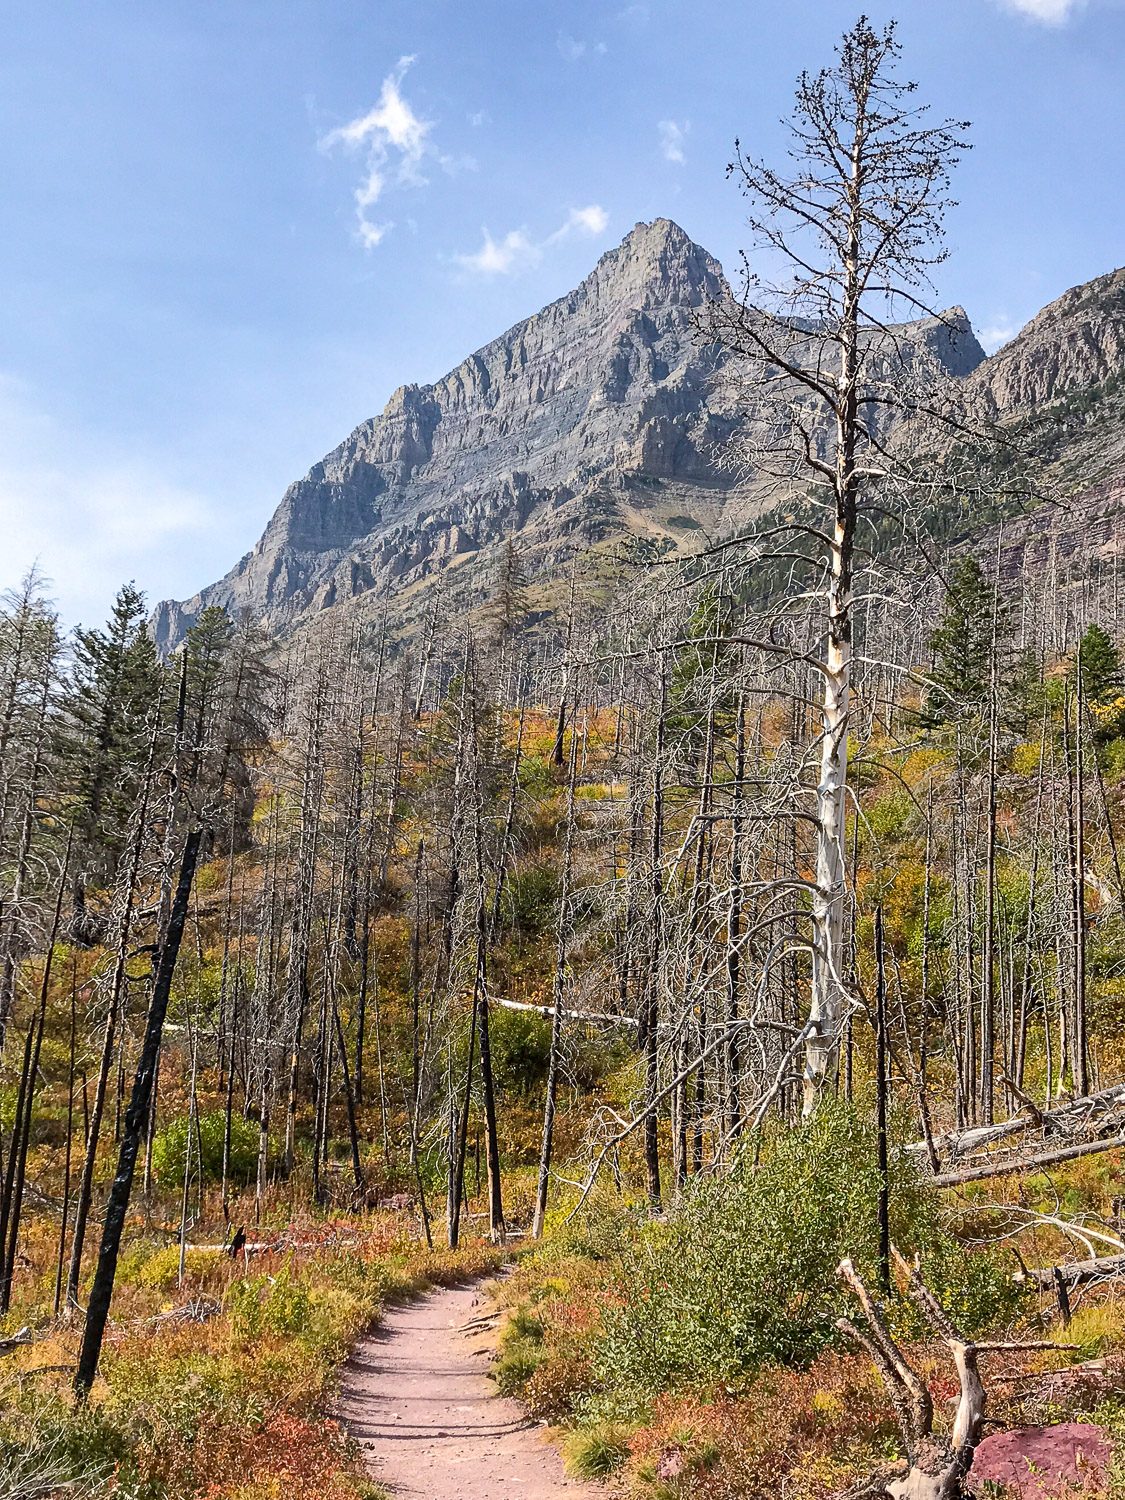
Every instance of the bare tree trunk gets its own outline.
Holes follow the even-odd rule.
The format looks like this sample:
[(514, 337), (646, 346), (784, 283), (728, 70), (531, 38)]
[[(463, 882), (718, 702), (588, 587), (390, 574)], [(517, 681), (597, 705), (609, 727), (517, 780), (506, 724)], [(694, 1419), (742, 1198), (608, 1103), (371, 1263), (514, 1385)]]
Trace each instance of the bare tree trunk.
[(531, 1232), (534, 1239), (541, 1239), (544, 1229), (548, 1200), (560, 1062), (563, 1016), (567, 982), (567, 960), (575, 820), (577, 735), (571, 735), (563, 851), (556, 933), (556, 948), (553, 987), (552, 1026), (535, 1206)]
[(89, 1299), (83, 1337), (74, 1383), (80, 1398), (89, 1392), (96, 1374), (115, 1281), (119, 1250), (129, 1204), (138, 1150), (148, 1113), (155, 1070), (171, 988), (182, 938), (204, 829), (198, 826), (187, 833), (180, 863), (178, 884), (156, 960), (153, 988), (142, 1047), (124, 1126), (117, 1171), (109, 1193), (98, 1262)]

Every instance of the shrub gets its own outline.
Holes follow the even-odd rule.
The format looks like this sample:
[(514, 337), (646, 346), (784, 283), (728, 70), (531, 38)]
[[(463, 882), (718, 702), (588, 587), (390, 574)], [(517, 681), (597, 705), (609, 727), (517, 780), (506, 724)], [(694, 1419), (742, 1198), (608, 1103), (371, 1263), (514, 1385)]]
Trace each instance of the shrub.
[[(136, 1273), (136, 1285), (154, 1290), (168, 1291), (179, 1283), (179, 1247), (177, 1242), (164, 1247), (148, 1257)], [(185, 1280), (198, 1280), (219, 1263), (219, 1254), (213, 1250), (187, 1249), (185, 1256)]]
[(248, 1341), (264, 1332), (283, 1335), (301, 1333), (307, 1324), (310, 1307), (309, 1289), (286, 1267), (276, 1277), (262, 1276), (241, 1279), (229, 1288), (227, 1306), (236, 1335)]
[(504, 1091), (523, 1095), (530, 1094), (545, 1078), (549, 1060), (551, 1026), (548, 1019), (536, 1012), (511, 1010), (498, 1006), (490, 1009), (490, 1041), (494, 1074), (498, 1087)]
[[(869, 1123), (850, 1107), (836, 1104), (797, 1128), (780, 1128), (763, 1140), (757, 1164), (748, 1152), (728, 1180), (699, 1179), (669, 1221), (647, 1226), (623, 1252), (615, 1305), (607, 1309), (593, 1355), (595, 1391), (584, 1406), (592, 1417), (631, 1420), (659, 1393), (699, 1382), (737, 1387), (748, 1373), (768, 1364), (806, 1366), (836, 1337), (835, 1318), (851, 1308), (835, 1270), (844, 1254), (871, 1270), (876, 1254), (876, 1207), (878, 1186), (873, 1135)], [(892, 1189), (892, 1234), (905, 1251), (934, 1237), (933, 1210), (907, 1159), (897, 1158)]]
[(523, 1340), (513, 1340), (507, 1343), (495, 1364), (492, 1372), (501, 1395), (520, 1396), (536, 1372), (543, 1357), (542, 1346)]
[(564, 1445), (567, 1466), (571, 1473), (582, 1479), (602, 1479), (619, 1469), (628, 1459), (630, 1452), (628, 1430), (616, 1424), (601, 1424), (593, 1428), (578, 1430), (568, 1435)]
[[(962, 1334), (975, 1339), (990, 1329), (1008, 1324), (1015, 1319), (1028, 1297), (1028, 1290), (1013, 1279), (1011, 1266), (997, 1254), (983, 1250), (968, 1250), (950, 1236), (933, 1232), (925, 1235), (923, 1269), (925, 1280)], [(898, 1321), (906, 1331), (922, 1337), (927, 1331), (921, 1323), (912, 1302), (900, 1305)]]
[[(217, 1181), (221, 1179), (225, 1122), (225, 1111), (218, 1109), (199, 1115), (197, 1131), (190, 1123), (190, 1117), (186, 1115), (175, 1118), (156, 1134), (153, 1145), (153, 1175), (159, 1187), (167, 1189), (182, 1183), (190, 1133), (193, 1172), (200, 1171), (205, 1181)], [(231, 1121), (230, 1180), (235, 1183), (248, 1183), (255, 1174), (259, 1141), (258, 1126), (235, 1114)]]
[(589, 1357), (583, 1353), (560, 1350), (546, 1353), (522, 1386), (520, 1396), (534, 1418), (552, 1423), (561, 1422), (572, 1413), (577, 1401), (589, 1391), (592, 1371)]
[(505, 884), (503, 900), (505, 916), (508, 922), (526, 936), (544, 932), (552, 923), (558, 898), (558, 874), (552, 863), (530, 862), (513, 871)]
[(545, 797), (554, 789), (554, 780), (550, 763), (543, 755), (526, 754), (521, 757), (519, 769), (519, 780), (521, 788), (533, 797)]
[(868, 809), (868, 823), (873, 834), (877, 840), (898, 840), (905, 837), (916, 817), (917, 809), (913, 800), (906, 791), (897, 788), (883, 794)]

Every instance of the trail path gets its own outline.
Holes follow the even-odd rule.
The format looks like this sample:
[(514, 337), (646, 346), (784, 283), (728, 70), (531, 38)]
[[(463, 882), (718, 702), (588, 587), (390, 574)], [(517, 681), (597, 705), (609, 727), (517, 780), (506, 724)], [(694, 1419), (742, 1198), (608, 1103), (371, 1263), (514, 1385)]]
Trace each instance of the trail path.
[(499, 1396), (487, 1375), (489, 1347), (488, 1329), (472, 1325), (488, 1313), (488, 1305), (477, 1285), (439, 1291), (420, 1301), (389, 1310), (380, 1325), (357, 1346), (343, 1373), (337, 1413), (359, 1443), (372, 1478), (402, 1500), (539, 1500), (606, 1500), (604, 1489), (566, 1478), (559, 1455), (515, 1402)]

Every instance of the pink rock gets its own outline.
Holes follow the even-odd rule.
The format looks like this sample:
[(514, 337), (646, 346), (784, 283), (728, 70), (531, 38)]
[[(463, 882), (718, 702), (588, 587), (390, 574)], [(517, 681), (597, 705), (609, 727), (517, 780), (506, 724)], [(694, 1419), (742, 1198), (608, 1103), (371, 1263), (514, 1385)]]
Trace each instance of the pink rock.
[(1049, 1500), (1067, 1491), (1096, 1489), (1101, 1486), (1113, 1447), (1104, 1429), (1089, 1423), (1067, 1422), (1045, 1427), (1020, 1427), (988, 1436), (977, 1448), (968, 1482), (979, 1495), (986, 1481), (1002, 1487), (1024, 1500)]
[(679, 1478), (684, 1469), (684, 1455), (681, 1449), (673, 1448), (663, 1452), (657, 1466), (656, 1473), (658, 1479), (666, 1481)]

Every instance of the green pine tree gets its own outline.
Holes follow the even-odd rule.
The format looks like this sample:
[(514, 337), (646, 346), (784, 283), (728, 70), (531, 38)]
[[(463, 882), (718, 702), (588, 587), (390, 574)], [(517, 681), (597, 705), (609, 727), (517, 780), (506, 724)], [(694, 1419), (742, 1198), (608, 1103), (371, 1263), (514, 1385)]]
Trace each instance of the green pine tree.
[(928, 726), (939, 727), (970, 718), (979, 718), (986, 710), (993, 668), (992, 659), (994, 640), (998, 651), (1008, 642), (1008, 623), (993, 588), (987, 581), (979, 564), (972, 556), (958, 559), (950, 571), (949, 587), (942, 618), (930, 638), (932, 661), (929, 676), (933, 684), (924, 703), (923, 717)]
[(1099, 624), (1091, 623), (1080, 640), (1072, 675), (1076, 682), (1080, 681), (1082, 696), (1090, 714), (1098, 740), (1105, 741), (1121, 734), (1125, 726), (1125, 682), (1123, 678), (1121, 651), (1109, 634)]
[(111, 879), (127, 837), (128, 821), (147, 754), (150, 727), (159, 697), (163, 670), (147, 627), (144, 595), (130, 581), (119, 590), (105, 629), (79, 627), (75, 632), (72, 673), (63, 701), (60, 749), (76, 832), (87, 874), (94, 879)]
[(1122, 663), (1120, 650), (1106, 631), (1100, 625), (1093, 623), (1087, 627), (1079, 643), (1078, 658), (1081, 668), (1083, 697), (1092, 702), (1104, 702), (1116, 697), (1122, 685)]
[(484, 612), (490, 632), (498, 644), (503, 644), (515, 637), (526, 622), (529, 611), (525, 571), (513, 538), (508, 536), (502, 555), (496, 589)]

